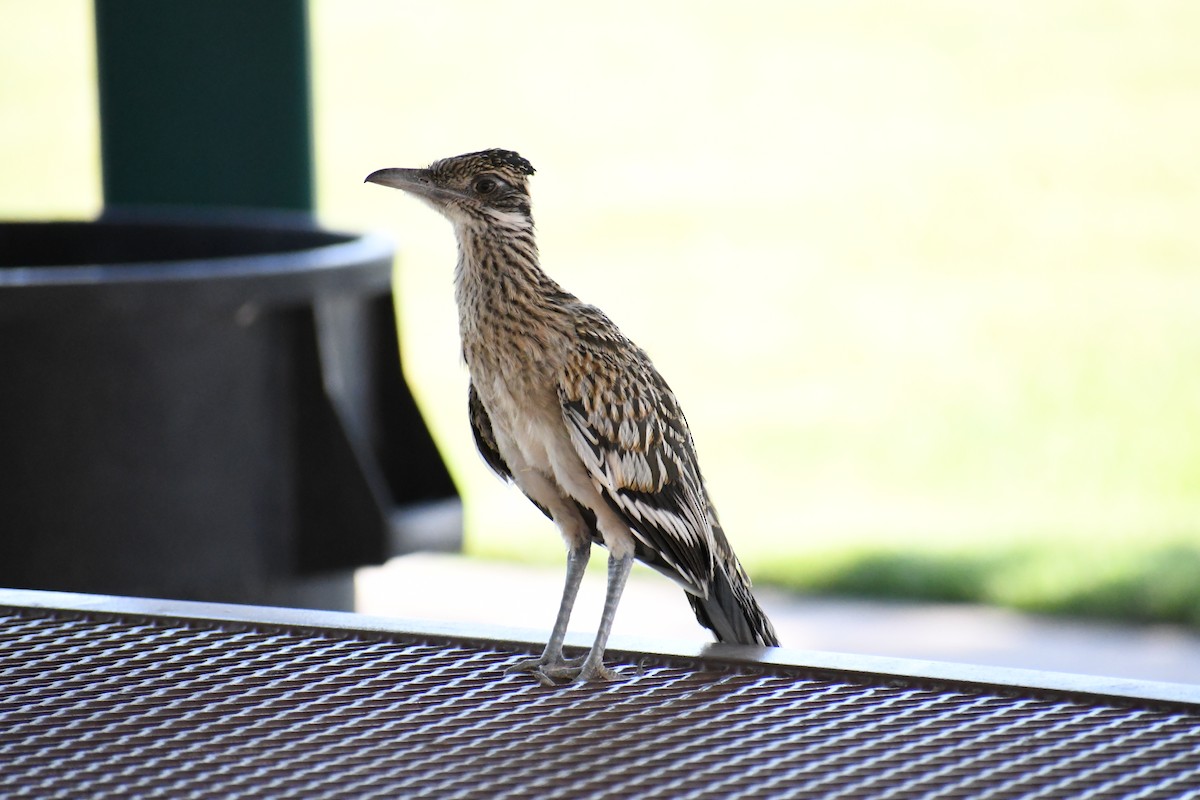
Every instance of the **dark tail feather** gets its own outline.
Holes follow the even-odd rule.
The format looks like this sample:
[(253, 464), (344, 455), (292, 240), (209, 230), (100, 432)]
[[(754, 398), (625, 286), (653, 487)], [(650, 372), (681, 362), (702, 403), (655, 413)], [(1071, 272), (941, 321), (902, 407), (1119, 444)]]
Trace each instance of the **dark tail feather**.
[(735, 564), (732, 577), (718, 563), (707, 599), (687, 593), (687, 597), (699, 622), (713, 631), (717, 641), (749, 645), (778, 646), (779, 642), (772, 625), (753, 595), (750, 584)]

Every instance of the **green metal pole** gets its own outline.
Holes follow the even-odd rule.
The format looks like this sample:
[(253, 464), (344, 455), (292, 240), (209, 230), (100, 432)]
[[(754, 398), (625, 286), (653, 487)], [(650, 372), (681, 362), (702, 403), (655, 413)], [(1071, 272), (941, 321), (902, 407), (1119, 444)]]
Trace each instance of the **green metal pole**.
[(106, 205), (237, 206), (313, 210), (312, 147), (306, 11), (305, 0), (95, 0), (104, 196)]

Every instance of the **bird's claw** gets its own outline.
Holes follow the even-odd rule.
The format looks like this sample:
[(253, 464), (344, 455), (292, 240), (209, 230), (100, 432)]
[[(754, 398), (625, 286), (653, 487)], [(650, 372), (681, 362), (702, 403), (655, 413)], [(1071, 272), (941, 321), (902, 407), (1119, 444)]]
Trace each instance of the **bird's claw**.
[(556, 659), (537, 658), (519, 661), (505, 670), (507, 674), (529, 673), (546, 687), (553, 687), (573, 682), (580, 683), (617, 680), (619, 676), (599, 662), (589, 663), (586, 657), (567, 659), (560, 657)]
[(577, 668), (583, 665), (585, 657), (580, 657), (573, 659), (567, 659), (560, 655), (556, 657), (543, 656), (535, 658), (522, 659), (509, 666), (506, 670), (507, 674), (530, 673), (545, 670), (557, 670), (563, 668)]
[(523, 659), (511, 665), (505, 670), (506, 674), (531, 674), (544, 685), (550, 686), (557, 685), (555, 677), (580, 668), (584, 662), (584, 657), (568, 660), (560, 655), (556, 657), (548, 657), (544, 655), (537, 658)]
[(578, 683), (601, 682), (611, 682), (619, 680), (619, 675), (602, 664), (598, 662), (590, 665), (585, 663), (572, 677), (573, 682)]

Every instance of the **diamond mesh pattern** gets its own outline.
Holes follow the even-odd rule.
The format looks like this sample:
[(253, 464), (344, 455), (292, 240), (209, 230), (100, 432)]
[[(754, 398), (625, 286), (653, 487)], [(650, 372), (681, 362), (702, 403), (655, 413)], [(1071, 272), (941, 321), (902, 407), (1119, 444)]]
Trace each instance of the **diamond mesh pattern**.
[(401, 635), (283, 628), (278, 626), (24, 609), (0, 609), (0, 796), (8, 798), (203, 798), (587, 797), (1056, 798), (1069, 797), (1200, 798), (1200, 711), (1113, 700), (1110, 705), (1031, 692), (1026, 696), (962, 687), (893, 685), (865, 678), (817, 679), (798, 670), (768, 666), (720, 669), (694, 661), (618, 665), (623, 681), (599, 686), (542, 688), (525, 676), (506, 676), (504, 666), (527, 654), (490, 645)]

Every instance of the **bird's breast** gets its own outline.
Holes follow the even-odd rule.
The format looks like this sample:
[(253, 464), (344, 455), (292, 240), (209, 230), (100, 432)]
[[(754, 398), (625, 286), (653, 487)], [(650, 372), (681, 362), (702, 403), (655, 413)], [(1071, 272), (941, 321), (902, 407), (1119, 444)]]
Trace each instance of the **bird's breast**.
[(494, 353), (483, 354), (474, 358), (467, 354), (468, 369), (479, 396), (494, 424), (515, 431), (525, 426), (549, 418), (562, 419), (557, 393), (557, 378), (544, 369), (544, 364), (531, 364), (523, 369), (511, 364), (504, 357), (496, 358)]
[[(472, 380), (491, 422), (499, 451), (506, 462), (518, 472), (523, 469), (531, 468), (548, 477), (555, 477), (556, 466), (566, 458), (577, 460), (570, 448), (570, 440), (566, 433), (556, 389), (552, 384), (528, 382), (524, 376), (503, 376), (495, 373), (484, 379), (472, 372)], [(521, 475), (515, 475), (516, 480), (521, 484)]]
[(550, 476), (566, 454), (559, 452), (570, 445), (563, 418), (558, 389), (572, 345), (572, 328), (565, 322), (562, 310), (521, 281), (505, 281), (480, 269), (470, 269), (461, 274), (456, 287), (463, 353), (475, 390), (490, 419), (501, 455), (511, 467), (523, 465)]

